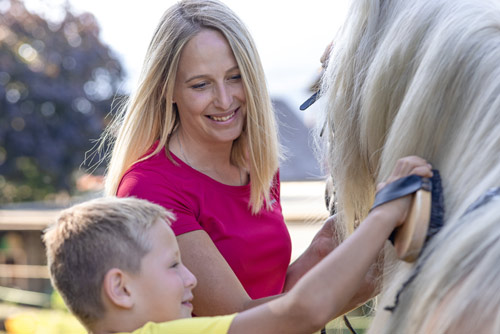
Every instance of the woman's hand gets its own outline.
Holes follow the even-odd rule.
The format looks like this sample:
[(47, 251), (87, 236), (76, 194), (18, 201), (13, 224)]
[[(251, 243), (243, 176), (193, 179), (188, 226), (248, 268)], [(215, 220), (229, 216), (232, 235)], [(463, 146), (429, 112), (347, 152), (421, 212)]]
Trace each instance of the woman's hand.
[(337, 237), (336, 214), (328, 218), (324, 223), (320, 230), (316, 234), (311, 242), (309, 247), (314, 254), (320, 259), (324, 257), (337, 247), (340, 242), (338, 241)]
[(334, 215), (326, 220), (320, 230), (317, 232), (308, 248), (289, 266), (283, 292), (289, 291), (304, 274), (339, 245), (340, 242), (338, 241), (337, 236), (336, 216)]

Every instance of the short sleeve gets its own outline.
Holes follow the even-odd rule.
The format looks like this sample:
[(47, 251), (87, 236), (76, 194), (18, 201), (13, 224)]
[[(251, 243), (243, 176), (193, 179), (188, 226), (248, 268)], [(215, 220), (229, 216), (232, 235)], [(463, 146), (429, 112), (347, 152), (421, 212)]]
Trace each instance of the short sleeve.
[(178, 235), (197, 230), (201, 230), (202, 228), (197, 219), (196, 204), (194, 199), (190, 198), (189, 194), (183, 190), (179, 183), (171, 182), (175, 180), (164, 180), (169, 176), (152, 171), (146, 171), (130, 169), (123, 177), (118, 188), (117, 193), (117, 197), (134, 197), (147, 200), (151, 202), (162, 206), (166, 209), (174, 213), (176, 218), (171, 225), (175, 235)]

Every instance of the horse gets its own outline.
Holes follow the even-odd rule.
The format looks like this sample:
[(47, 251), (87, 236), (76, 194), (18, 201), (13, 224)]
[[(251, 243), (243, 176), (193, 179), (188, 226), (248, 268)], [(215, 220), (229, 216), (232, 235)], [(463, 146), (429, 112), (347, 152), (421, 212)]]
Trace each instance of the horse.
[(377, 184), (388, 177), (397, 160), (407, 155), (419, 155), (440, 171), (444, 201), (444, 224), (440, 231), (427, 241), (416, 262), (408, 263), (399, 260), (389, 242), (384, 249), (383, 273), (378, 281), (381, 291), (368, 333), (500, 333), (500, 214), (500, 1), (494, 0), (353, 0), (344, 23), (333, 41), (321, 84), (322, 97), (327, 100), (324, 115), (326, 151), (325, 155), (335, 188), (337, 216), (340, 237), (347, 237), (366, 217), (374, 200)]

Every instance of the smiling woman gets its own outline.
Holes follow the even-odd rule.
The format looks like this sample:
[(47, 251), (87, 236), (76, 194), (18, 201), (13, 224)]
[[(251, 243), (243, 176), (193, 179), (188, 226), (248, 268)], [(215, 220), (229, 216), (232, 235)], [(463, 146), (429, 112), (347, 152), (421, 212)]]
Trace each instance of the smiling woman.
[(260, 298), (273, 296), (288, 290), (302, 275), (333, 248), (332, 219), (322, 228), (307, 250), (290, 267), (291, 243), (281, 210), (278, 163), (279, 153), (276, 123), (261, 62), (252, 38), (241, 20), (222, 2), (215, 0), (189, 0), (178, 2), (165, 12), (155, 32), (147, 52), (139, 85), (114, 122), (104, 133), (102, 144), (111, 139), (112, 151), (105, 191), (110, 195), (138, 197), (159, 204), (175, 213), (176, 219), (171, 226), (177, 237), (183, 261), (198, 279), (193, 305), (196, 315), (214, 315), (238, 312), (262, 302)]

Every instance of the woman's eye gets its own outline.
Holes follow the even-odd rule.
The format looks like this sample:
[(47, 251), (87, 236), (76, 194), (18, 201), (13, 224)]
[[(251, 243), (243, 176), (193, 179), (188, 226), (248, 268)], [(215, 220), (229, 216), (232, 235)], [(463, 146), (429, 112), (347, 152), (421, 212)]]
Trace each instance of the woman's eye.
[(234, 75), (229, 78), (232, 80), (240, 80), (241, 78), (241, 74), (236, 74), (238, 75)]
[(203, 82), (199, 83), (198, 83), (191, 86), (191, 88), (196, 89), (201, 89), (207, 86), (207, 83)]
[(179, 263), (177, 262), (173, 264), (169, 267), (172, 268), (177, 268), (179, 265)]

